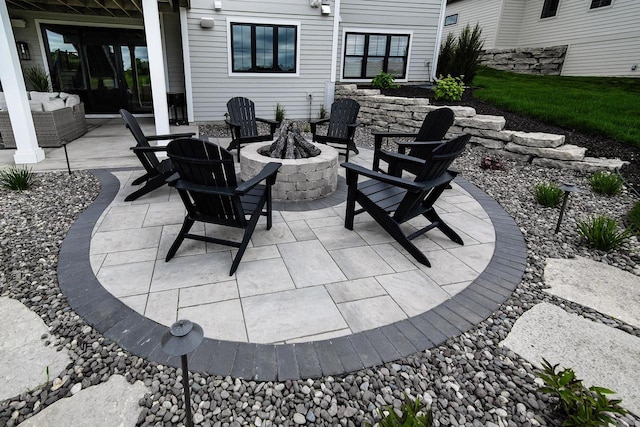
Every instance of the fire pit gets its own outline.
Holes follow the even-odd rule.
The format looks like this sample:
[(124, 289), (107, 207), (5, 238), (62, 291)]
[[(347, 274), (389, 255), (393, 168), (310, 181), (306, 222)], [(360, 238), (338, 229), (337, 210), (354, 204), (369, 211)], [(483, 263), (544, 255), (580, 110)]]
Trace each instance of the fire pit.
[(257, 175), (267, 163), (274, 161), (282, 162), (282, 166), (279, 170), (275, 185), (272, 189), (272, 196), (274, 200), (285, 201), (299, 201), (312, 200), (324, 197), (334, 192), (337, 186), (338, 168), (338, 152), (330, 146), (320, 145), (306, 141), (296, 123), (283, 123), (279, 130), (273, 143), (266, 145), (259, 143), (249, 144), (241, 149), (240, 155), (241, 175), (242, 180), (247, 180)]

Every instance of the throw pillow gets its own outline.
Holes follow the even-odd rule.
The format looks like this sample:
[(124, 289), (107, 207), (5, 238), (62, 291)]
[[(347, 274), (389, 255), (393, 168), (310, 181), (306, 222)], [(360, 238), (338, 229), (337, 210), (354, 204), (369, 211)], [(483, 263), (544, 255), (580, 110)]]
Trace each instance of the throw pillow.
[(72, 107), (81, 103), (81, 100), (79, 95), (75, 94), (71, 94), (66, 98), (65, 105), (67, 107)]
[(30, 100), (29, 103), (31, 111), (36, 112), (42, 112), (43, 110), (42, 102), (38, 101)]
[(55, 98), (48, 101), (43, 101), (42, 104), (43, 109), (45, 112), (58, 110), (64, 108), (65, 108), (65, 101), (59, 98)]
[(32, 91), (28, 94), (30, 94), (30, 99), (36, 101), (45, 102), (43, 101), (48, 101), (52, 98), (56, 98), (58, 96), (58, 92), (44, 92)]

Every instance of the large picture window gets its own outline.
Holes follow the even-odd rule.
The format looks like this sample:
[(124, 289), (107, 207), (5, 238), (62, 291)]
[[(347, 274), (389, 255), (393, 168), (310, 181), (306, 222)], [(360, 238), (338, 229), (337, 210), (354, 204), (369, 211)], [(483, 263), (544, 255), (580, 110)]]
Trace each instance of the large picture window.
[(231, 23), (231, 43), (232, 71), (240, 73), (244, 72), (251, 73), (296, 73), (297, 43), (297, 27), (293, 25), (283, 25), (236, 23)]
[(368, 79), (373, 78), (381, 71), (387, 72), (397, 78), (406, 78), (406, 73), (409, 42), (410, 36), (399, 34), (380, 34), (346, 33), (343, 73), (343, 78)]
[(557, 11), (559, 3), (559, 0), (545, 0), (543, 6), (542, 12), (541, 14), (541, 18), (553, 17), (556, 16)]

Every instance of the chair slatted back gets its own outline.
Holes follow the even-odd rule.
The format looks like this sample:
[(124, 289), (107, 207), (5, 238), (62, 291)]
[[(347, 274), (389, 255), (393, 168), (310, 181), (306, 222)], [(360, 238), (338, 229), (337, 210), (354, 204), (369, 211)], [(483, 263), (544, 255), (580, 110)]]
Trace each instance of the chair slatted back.
[[(150, 147), (148, 140), (142, 131), (135, 117), (128, 111), (124, 109), (120, 109), (120, 113), (127, 127), (133, 135), (138, 147)], [(137, 152), (136, 154), (147, 172), (156, 171), (160, 163), (155, 153), (151, 152), (141, 153), (143, 152)]]
[(360, 107), (359, 103), (354, 100), (346, 98), (335, 100), (331, 107), (331, 111), (329, 123), (326, 136), (335, 138), (346, 139), (350, 138), (348, 125), (352, 124), (356, 122)]
[[(446, 172), (453, 162), (464, 150), (471, 137), (469, 134), (462, 134), (443, 143), (430, 152), (429, 156), (426, 160), (424, 165), (416, 176), (413, 182), (425, 182), (437, 179)], [(434, 187), (429, 187), (423, 192), (407, 192), (404, 198), (394, 213), (394, 217), (398, 222), (402, 222), (406, 216), (410, 216), (414, 208), (419, 204), (430, 206), (436, 201), (440, 194), (431, 194)]]
[(253, 101), (243, 97), (233, 97), (227, 103), (227, 108), (231, 121), (240, 125), (240, 137), (251, 137), (258, 136), (258, 132), (255, 111), (255, 105)]
[[(428, 113), (425, 118), (416, 138), (415, 141), (438, 141), (443, 140), (448, 130), (454, 124), (454, 112), (449, 108), (444, 107), (434, 110)], [(429, 148), (423, 148), (415, 147), (410, 150), (409, 155), (415, 157), (423, 159), (427, 158), (431, 149)]]
[(171, 141), (168, 145), (167, 153), (172, 162), (175, 171), (179, 174), (180, 180), (203, 188), (210, 187), (229, 190), (229, 195), (214, 195), (189, 189), (188, 194), (191, 199), (185, 198), (186, 194), (182, 190), (180, 194), (190, 215), (194, 217), (206, 218), (208, 222), (226, 225), (242, 227), (246, 225), (245, 214), (239, 196), (232, 194), (237, 186), (233, 157), (231, 153), (215, 144), (203, 140), (191, 138), (182, 138)]

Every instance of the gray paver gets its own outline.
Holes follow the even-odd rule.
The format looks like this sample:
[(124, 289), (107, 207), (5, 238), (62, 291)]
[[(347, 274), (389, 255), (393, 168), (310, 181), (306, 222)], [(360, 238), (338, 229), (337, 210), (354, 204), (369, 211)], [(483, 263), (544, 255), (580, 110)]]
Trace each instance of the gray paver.
[(318, 285), (345, 280), (346, 278), (322, 244), (316, 240), (308, 241), (278, 245), (283, 260), (286, 265), (291, 277), (298, 288)]

